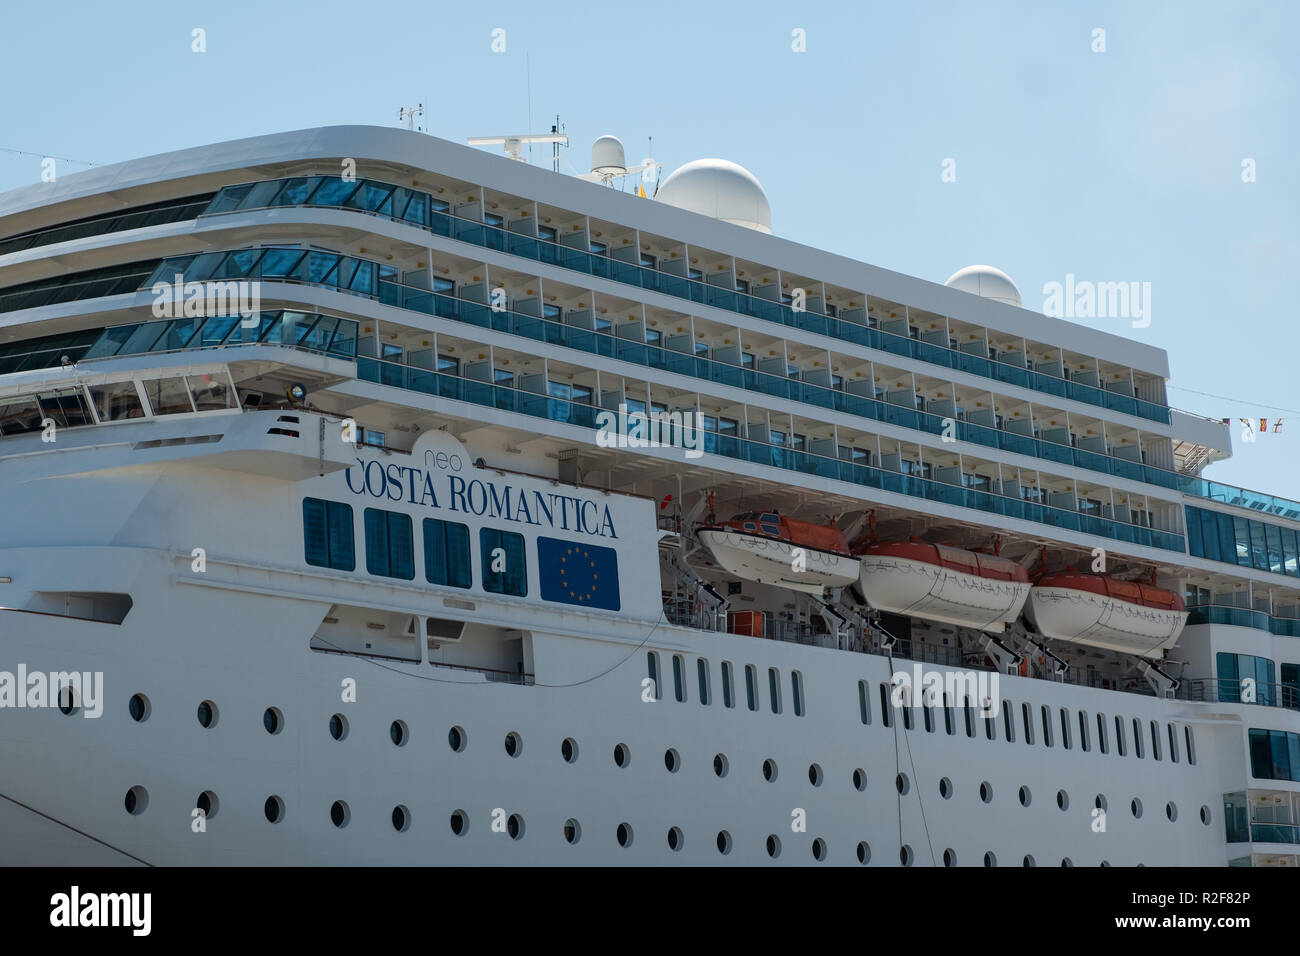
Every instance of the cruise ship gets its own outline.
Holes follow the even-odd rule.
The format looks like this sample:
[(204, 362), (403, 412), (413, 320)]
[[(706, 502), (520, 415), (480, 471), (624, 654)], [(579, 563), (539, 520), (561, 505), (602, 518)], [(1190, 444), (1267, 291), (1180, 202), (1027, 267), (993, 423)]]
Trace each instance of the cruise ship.
[(0, 863), (15, 865), (199, 865), (1296, 866), (1300, 832), (1300, 504), (1204, 478), (1231, 450), (1229, 426), (1169, 408), (1167, 355), (1159, 348), (1026, 309), (1011, 278), (989, 265), (958, 269), (946, 284), (910, 277), (779, 238), (763, 186), (736, 162), (704, 158), (631, 189), (618, 140), (602, 136), (585, 178), (406, 130), (346, 125), (255, 137), (93, 169), (0, 194)]

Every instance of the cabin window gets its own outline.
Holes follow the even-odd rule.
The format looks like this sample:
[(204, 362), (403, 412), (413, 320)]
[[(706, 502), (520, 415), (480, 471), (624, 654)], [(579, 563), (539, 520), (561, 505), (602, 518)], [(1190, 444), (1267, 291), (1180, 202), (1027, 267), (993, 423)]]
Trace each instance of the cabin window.
[(1114, 719), (1115, 723), (1115, 737), (1117, 754), (1122, 757), (1127, 756), (1127, 748), (1123, 718), (1117, 715)]
[(1033, 737), (1033, 728), (1032, 709), (1030, 704), (1026, 702), (1022, 702), (1022, 720), (1025, 744), (1032, 746), (1034, 742)]
[(675, 697), (678, 702), (685, 702), (686, 698), (685, 675), (684, 661), (681, 655), (672, 655), (672, 661)]
[(889, 728), (893, 726), (893, 719), (890, 704), (889, 685), (884, 682), (879, 685), (881, 708), (881, 717), (884, 727)]
[(1189, 765), (1196, 765), (1196, 759), (1194, 746), (1193, 733), (1192, 729), (1190, 725), (1185, 725), (1184, 730), (1187, 758)]
[(955, 726), (954, 711), (950, 697), (945, 693), (943, 699), (944, 706), (943, 708), (944, 712), (945, 730), (947, 734), (951, 736), (955, 734)]
[(723, 661), (721, 665), (722, 690), (724, 707), (731, 708), (735, 707), (734, 690), (734, 682), (731, 662)]
[(745, 665), (745, 685), (747, 697), (747, 706), (750, 711), (757, 711), (759, 707), (756, 673), (756, 668), (752, 665)]
[(409, 515), (368, 508), (364, 513), (366, 560), (367, 572), (373, 575), (409, 580), (414, 579), (414, 552), (412, 522)]
[(792, 701), (795, 716), (800, 717), (805, 715), (804, 707), (803, 680), (801, 672), (792, 670), (791, 677)]
[(709, 671), (707, 659), (701, 658), (697, 658), (698, 696), (699, 702), (703, 705), (707, 705), (711, 704), (711, 699), (709, 681)]
[(1097, 724), (1097, 738), (1099, 750), (1103, 755), (1108, 754), (1107, 728), (1105, 714), (1098, 713), (1096, 716)]
[(1015, 743), (1015, 730), (1012, 706), (1009, 700), (1003, 700), (1002, 705), (1002, 711), (1004, 732), (1006, 741), (1010, 743)]
[(1160, 739), (1157, 721), (1150, 721), (1151, 749), (1153, 760), (1158, 761), (1162, 759), (1161, 754)]
[(974, 738), (976, 734), (975, 730), (974, 715), (974, 709), (970, 704), (968, 699), (963, 708), (966, 733), (969, 738)]
[(431, 584), (463, 588), (471, 587), (471, 567), (469, 529), (466, 525), (427, 517), (423, 522), (423, 531), (426, 580)]
[(870, 725), (871, 720), (869, 694), (867, 682), (861, 680), (858, 682), (859, 694), (860, 718), (863, 725)]
[(1072, 749), (1071, 730), (1069, 720), (1069, 713), (1067, 708), (1060, 708), (1060, 717), (1062, 746), (1067, 750)]
[(1134, 748), (1135, 756), (1139, 759), (1143, 759), (1144, 755), (1143, 748), (1143, 740), (1141, 724), (1139, 718), (1133, 718), (1133, 728)]
[(527, 575), (524, 538), (521, 534), (483, 527), (480, 531), (480, 543), (483, 589), (491, 593), (525, 596), (527, 592)]
[(1179, 763), (1179, 756), (1176, 727), (1173, 723), (1166, 724), (1169, 746), (1170, 760), (1174, 763)]
[(355, 571), (353, 509), (347, 504), (305, 497), (303, 505), (305, 554), (306, 562), (310, 565), (345, 571)]
[(651, 683), (650, 690), (652, 691), (655, 700), (662, 699), (662, 690), (660, 686), (658, 654), (652, 651), (647, 653), (647, 657), (648, 677)]
[(927, 704), (923, 694), (921, 704), (923, 718), (923, 722), (926, 732), (933, 734), (934, 730), (933, 707)]
[(1079, 734), (1079, 740), (1081, 749), (1085, 752), (1090, 752), (1090, 745), (1088, 721), (1087, 711), (1081, 710), (1078, 712)]
[(1041, 705), (1041, 717), (1044, 745), (1049, 748), (1053, 747), (1052, 736), (1052, 726), (1050, 716), (1050, 708), (1046, 705)]
[(780, 689), (779, 673), (776, 668), (769, 668), (768, 674), (769, 678), (769, 693), (771, 710), (773, 714), (781, 714), (782, 708)]

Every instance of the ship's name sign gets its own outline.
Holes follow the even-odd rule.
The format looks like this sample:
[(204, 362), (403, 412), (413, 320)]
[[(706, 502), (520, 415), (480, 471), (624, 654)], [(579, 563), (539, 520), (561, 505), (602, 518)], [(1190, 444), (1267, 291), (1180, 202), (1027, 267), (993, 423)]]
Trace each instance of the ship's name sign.
[[(584, 497), (532, 490), (490, 480), (468, 479), (456, 474), (442, 474), (445, 483), (438, 481), (438, 471), (358, 458), (345, 472), (347, 487), (355, 495), (363, 495), (459, 513), (616, 539), (617, 535), (609, 506)], [(445, 496), (440, 501), (436, 484)]]

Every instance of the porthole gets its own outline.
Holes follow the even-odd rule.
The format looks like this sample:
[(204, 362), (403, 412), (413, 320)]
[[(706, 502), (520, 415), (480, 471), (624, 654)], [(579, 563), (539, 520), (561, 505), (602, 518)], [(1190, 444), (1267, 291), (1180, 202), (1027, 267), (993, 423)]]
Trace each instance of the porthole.
[(811, 785), (818, 788), (822, 785), (824, 777), (823, 771), (819, 764), (814, 763), (809, 766), (808, 775)]
[(1094, 805), (1095, 809), (1101, 810), (1104, 813), (1108, 811), (1108, 802), (1106, 797), (1102, 794), (1097, 794), (1095, 798)]
[(577, 761), (578, 753), (578, 746), (575, 740), (571, 738), (566, 738), (562, 741), (561, 748), (561, 753), (564, 761), (571, 764)]
[(508, 756), (512, 758), (517, 758), (522, 752), (522, 739), (518, 733), (512, 731), (505, 736), (504, 741), (504, 747)]
[(1099, 865), (1102, 868), (1110, 868), (1111, 864), (1106, 860), (1102, 860)]
[(624, 848), (630, 847), (633, 840), (633, 832), (631, 826), (625, 822), (619, 824), (616, 831), (616, 837), (620, 846)]
[(1134, 818), (1140, 819), (1143, 814), (1143, 809), (1141, 800), (1137, 798), (1132, 799), (1130, 809)]
[(729, 762), (725, 755), (720, 753), (715, 755), (713, 762), (714, 771), (716, 776), (720, 778), (726, 777), (729, 771)]
[(397, 832), (405, 832), (409, 829), (411, 821), (411, 817), (409, 809), (403, 805), (394, 806), (391, 816), (391, 821), (394, 828)]
[(349, 725), (347, 718), (343, 715), (337, 713), (332, 715), (329, 721), (329, 732), (332, 738), (338, 741), (345, 739), (348, 733)]
[(1166, 816), (1170, 822), (1176, 822), (1178, 815), (1178, 811), (1175, 803), (1171, 801), (1166, 804)]
[(828, 851), (826, 841), (821, 838), (814, 838), (811, 849), (813, 857), (817, 862), (823, 862), (826, 860)]
[(272, 735), (278, 734), (283, 728), (284, 721), (282, 712), (278, 708), (272, 707), (268, 707), (265, 711), (263, 717), (264, 726), (268, 733)]
[(334, 802), (330, 809), (330, 817), (331, 821), (336, 828), (343, 828), (350, 822), (350, 808), (346, 802), (340, 800)]
[(1064, 811), (1068, 810), (1069, 804), (1069, 797), (1067, 792), (1063, 790), (1058, 790), (1056, 797), (1057, 806), (1060, 810)]
[(669, 829), (667, 833), (667, 842), (670, 849), (674, 851), (679, 851), (682, 847), (684, 843), (683, 833), (679, 827), (674, 826)]
[(142, 722), (148, 719), (151, 714), (151, 704), (147, 696), (139, 693), (132, 695), (128, 702), (128, 710), (133, 720), (137, 722)]
[(467, 744), (467, 735), (463, 728), (458, 725), (451, 727), (448, 733), (448, 740), (450, 748), (457, 753), (463, 752)]
[(1067, 857), (1062, 859), (1061, 866), (1063, 868), (1069, 868), (1073, 867), (1073, 861)]
[(614, 758), (616, 765), (620, 768), (626, 768), (630, 761), (630, 752), (627, 746), (622, 743), (618, 743), (614, 749)]
[(728, 831), (724, 829), (718, 832), (716, 839), (717, 849), (721, 855), (729, 855), (733, 845), (732, 837)]
[(670, 773), (674, 773), (678, 772), (681, 766), (681, 759), (679, 753), (673, 748), (669, 748), (664, 755), (664, 761), (666, 768)]
[(869, 845), (866, 841), (862, 841), (857, 844), (856, 853), (857, 858), (860, 864), (865, 865), (869, 862), (871, 853)]
[(581, 835), (581, 827), (577, 820), (573, 818), (569, 818), (564, 824), (563, 831), (566, 842), (573, 845), (579, 842)]
[(864, 792), (867, 787), (867, 777), (865, 771), (860, 768), (853, 770), (852, 780), (854, 788), (859, 792)]
[(523, 837), (525, 828), (523, 818), (518, 814), (511, 814), (507, 820), (507, 832), (512, 839), (517, 841)]
[(910, 790), (910, 781), (905, 773), (898, 773), (896, 777), (896, 789), (899, 795), (906, 795)]
[(992, 786), (987, 780), (981, 783), (979, 790), (980, 800), (986, 804), (991, 803), (993, 796), (993, 791)]
[(944, 850), (943, 857), (943, 863), (944, 867), (949, 868), (956, 866), (956, 856), (955, 851), (950, 848)]
[(902, 866), (907, 867), (912, 867), (914, 860), (914, 856), (912, 848), (908, 845), (904, 844), (900, 849), (900, 861)]
[(1032, 855), (1026, 855), (1023, 859), (1022, 866), (1027, 868), (1036, 866), (1036, 861)]
[(137, 785), (130, 788), (125, 795), (124, 804), (126, 811), (131, 815), (140, 815), (147, 809), (149, 796), (147, 790), (142, 786)]
[(454, 835), (458, 836), (462, 836), (468, 831), (468, 817), (465, 811), (457, 809), (450, 815), (449, 822), (450, 827)]
[(987, 851), (984, 855), (983, 861), (986, 868), (997, 867), (997, 862), (996, 855), (991, 851)]
[(60, 685), (56, 693), (56, 698), (58, 709), (66, 716), (70, 716), (74, 715), (78, 712), (79, 708), (76, 691), (71, 684)]
[(1022, 785), (1019, 789), (1019, 801), (1023, 807), (1028, 807), (1032, 801), (1032, 796), (1030, 788)]
[(780, 856), (781, 848), (781, 842), (779, 837), (775, 834), (771, 834), (766, 838), (765, 845), (768, 856), (774, 859)]
[(390, 726), (390, 738), (395, 746), (401, 747), (405, 745), (409, 738), (409, 731), (407, 725), (402, 720), (394, 720)]
[(1200, 809), (1200, 817), (1201, 821), (1204, 825), (1209, 826), (1212, 820), (1210, 808), (1204, 804)]
[(201, 726), (206, 729), (211, 729), (216, 725), (218, 718), (218, 710), (214, 702), (208, 700), (204, 700), (198, 705), (197, 712), (197, 719)]
[(202, 812), (204, 818), (209, 820), (215, 817), (218, 810), (219, 802), (215, 793), (206, 789), (198, 797), (196, 801), (196, 808)]
[(285, 811), (285, 806), (283, 801), (280, 797), (272, 795), (268, 797), (264, 803), (264, 814), (269, 823), (276, 824), (281, 822), (284, 817)]
[(777, 765), (775, 761), (770, 758), (764, 760), (762, 767), (763, 778), (769, 782), (775, 781), (777, 777)]
[(946, 777), (942, 777), (939, 782), (939, 791), (942, 798), (946, 800), (951, 798), (953, 792), (953, 788), (950, 779)]

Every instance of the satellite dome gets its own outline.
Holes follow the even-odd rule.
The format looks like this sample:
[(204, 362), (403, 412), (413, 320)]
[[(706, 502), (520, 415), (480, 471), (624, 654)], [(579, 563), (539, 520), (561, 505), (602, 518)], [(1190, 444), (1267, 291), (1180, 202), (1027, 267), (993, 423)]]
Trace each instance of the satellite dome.
[(606, 134), (599, 137), (593, 144), (591, 154), (591, 171), (598, 174), (619, 175), (626, 172), (626, 163), (624, 146), (618, 138), (610, 134)]
[(706, 158), (687, 163), (670, 174), (662, 183), (655, 198), (660, 202), (765, 233), (771, 234), (771, 215), (769, 202), (763, 187), (752, 173), (735, 163), (718, 158)]
[(946, 286), (1018, 307), (1022, 305), (1021, 296), (1015, 284), (1007, 274), (997, 268), (986, 265), (972, 265), (959, 270), (947, 279)]

